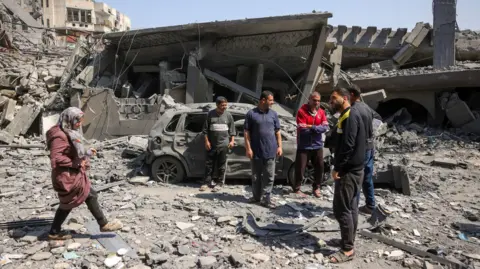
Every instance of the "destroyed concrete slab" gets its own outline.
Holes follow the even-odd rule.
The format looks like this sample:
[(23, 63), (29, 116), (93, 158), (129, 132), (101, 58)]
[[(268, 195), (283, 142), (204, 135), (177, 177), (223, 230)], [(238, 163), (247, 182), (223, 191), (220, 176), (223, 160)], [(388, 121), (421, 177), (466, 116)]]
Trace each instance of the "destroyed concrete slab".
[(0, 131), (0, 141), (9, 144), (13, 141), (14, 137), (21, 134), (25, 134), (29, 129), (32, 124), (39, 114), (42, 109), (42, 107), (38, 105), (24, 105), (16, 115), (10, 124), (4, 129)]
[(446, 110), (446, 114), (448, 118), (454, 127), (460, 127), (475, 120), (475, 117), (468, 106), (465, 102), (461, 100), (457, 100), (453, 105), (449, 103), (449, 107)]
[[(36, 20), (25, 10), (13, 0), (3, 0), (2, 3), (13, 13), (19, 17), (19, 19), (23, 21), (26, 25), (37, 28), (43, 28), (43, 27), (40, 22)], [(37, 32), (37, 29), (32, 30)]]
[(12, 121), (13, 121), (15, 115), (15, 111), (16, 101), (12, 99), (7, 98), (6, 102), (3, 105), (3, 110), (0, 119), (0, 125), (2, 125), (10, 123)]
[(379, 89), (381, 90), (372, 91), (364, 93), (361, 94), (361, 98), (363, 102), (364, 102), (368, 105), (373, 109), (375, 110), (378, 106), (378, 104), (386, 99), (387, 97), (384, 89)]

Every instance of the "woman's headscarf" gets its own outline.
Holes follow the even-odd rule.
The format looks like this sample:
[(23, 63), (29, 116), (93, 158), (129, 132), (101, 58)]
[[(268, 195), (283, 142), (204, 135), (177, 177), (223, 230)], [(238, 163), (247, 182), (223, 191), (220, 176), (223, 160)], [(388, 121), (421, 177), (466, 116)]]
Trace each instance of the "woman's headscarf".
[(87, 143), (80, 131), (74, 129), (75, 124), (76, 124), (80, 121), (84, 114), (79, 108), (75, 107), (69, 107), (63, 111), (60, 115), (58, 125), (67, 135), (76, 149), (78, 155), (80, 159), (87, 156), (91, 156), (92, 154), (91, 150), (85, 150), (84, 143)]

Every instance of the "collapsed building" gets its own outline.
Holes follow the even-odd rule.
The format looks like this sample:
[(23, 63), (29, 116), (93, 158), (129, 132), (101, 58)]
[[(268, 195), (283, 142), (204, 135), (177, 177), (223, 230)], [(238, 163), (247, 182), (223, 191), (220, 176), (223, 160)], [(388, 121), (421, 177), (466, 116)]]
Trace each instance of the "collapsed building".
[(478, 102), (480, 82), (476, 78), (480, 70), (480, 65), (474, 62), (480, 60), (480, 35), (471, 31), (456, 32), (453, 65), (447, 62), (434, 68), (432, 64), (436, 56), (434, 42), (435, 30), (428, 24), (419, 22), (409, 33), (406, 29), (385, 29), (338, 26), (334, 27), (328, 25), (329, 12), (298, 15), (193, 24), (137, 30), (103, 35), (104, 51), (92, 50), (85, 44), (78, 44), (77, 52), (72, 57), (76, 70), (66, 70), (69, 76), (61, 91), (63, 96), (71, 96), (72, 104), (79, 105), (85, 109), (87, 117), (85, 131), (87, 137), (98, 139), (125, 135), (146, 134), (168, 104), (163, 103), (162, 95), (169, 94), (176, 102), (187, 103), (213, 102), (215, 96), (222, 95), (232, 102), (254, 103), (262, 90), (271, 90), (283, 110), (293, 113), (312, 90), (318, 90), (326, 99), (334, 86), (355, 83), (365, 92), (364, 100), (384, 117), (391, 116), (402, 108), (413, 117), (413, 121), (439, 126), (443, 124), (456, 128), (462, 127), (464, 132), (479, 134)]
[[(45, 71), (40, 66), (13, 65), (27, 68), (14, 74), (8, 73), (5, 89), (14, 90), (16, 99), (27, 93), (35, 97), (41, 109), (31, 108), (22, 112), (26, 115), (38, 115), (30, 110), (39, 111), (44, 129), (57, 120), (58, 114), (44, 111), (59, 111), (69, 105), (81, 107), (87, 115), (83, 132), (87, 138), (100, 140), (128, 135), (147, 134), (164, 110), (175, 106), (171, 98), (163, 98), (168, 95), (177, 103), (185, 104), (211, 102), (219, 95), (225, 96), (231, 102), (255, 103), (263, 89), (272, 91), (282, 112), (293, 114), (313, 90), (319, 91), (326, 100), (333, 87), (354, 83), (362, 88), (364, 101), (386, 118), (434, 125), (451, 127), (464, 134), (480, 134), (478, 104), (480, 81), (475, 79), (480, 71), (480, 34), (472, 31), (458, 31), (455, 24), (442, 22), (438, 17), (435, 22), (449, 27), (435, 27), (419, 21), (410, 32), (403, 28), (394, 31), (390, 28), (333, 26), (328, 25), (329, 12), (306, 14), (171, 26), (104, 34), (93, 40), (79, 39), (69, 59), (58, 62), (54, 59), (39, 62), (59, 63)], [(21, 118), (10, 127), (6, 126), (14, 115), (7, 102), (2, 101), (7, 121), (3, 121), (2, 141), (9, 144), (16, 135), (26, 133), (13, 126), (28, 125), (34, 120)], [(66, 53), (53, 52), (59, 57)], [(442, 18), (449, 23), (453, 18)], [(38, 81), (31, 91), (30, 86)], [(20, 110), (18, 102), (15, 112)]]

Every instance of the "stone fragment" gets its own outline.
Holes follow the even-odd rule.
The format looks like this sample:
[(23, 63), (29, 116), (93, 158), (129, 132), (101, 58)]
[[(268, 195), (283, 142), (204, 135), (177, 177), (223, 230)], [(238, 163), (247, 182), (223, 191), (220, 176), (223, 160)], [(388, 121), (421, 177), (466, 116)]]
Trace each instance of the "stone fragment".
[(168, 253), (163, 253), (159, 254), (155, 253), (151, 253), (147, 254), (147, 260), (151, 261), (154, 264), (160, 264), (166, 262), (170, 257)]
[(224, 217), (219, 217), (217, 220), (217, 224), (226, 223), (224, 222), (229, 222), (233, 219), (235, 218), (231, 216), (222, 216)]
[(137, 265), (136, 265), (132, 267), (129, 267), (129, 269), (151, 269), (151, 267), (141, 264)]
[(200, 257), (199, 260), (199, 266), (203, 268), (204, 267), (206, 267), (214, 265), (217, 261), (217, 259), (215, 257), (211, 256), (208, 256), (204, 257)]
[(67, 250), (71, 251), (74, 250), (78, 249), (82, 246), (81, 243), (80, 243), (74, 242), (76, 243), (72, 243), (67, 246)]
[(242, 250), (245, 251), (249, 252), (255, 250), (257, 248), (255, 244), (243, 244), (241, 247)]
[(150, 177), (146, 176), (138, 176), (131, 178), (129, 180), (128, 179), (129, 183), (134, 184), (145, 184), (149, 181)]
[(390, 260), (397, 261), (403, 259), (405, 255), (403, 251), (399, 250), (395, 250), (393, 251), (388, 255), (388, 259)]
[(183, 231), (191, 228), (195, 226), (196, 225), (192, 223), (176, 222), (176, 227), (181, 230)]
[(178, 249), (178, 253), (181, 255), (186, 255), (190, 254), (190, 249), (188, 245), (181, 245), (183, 246), (179, 246)]
[(70, 268), (70, 264), (66, 263), (58, 263), (54, 265), (54, 269), (68, 269)]
[(229, 259), (230, 263), (235, 267), (239, 267), (243, 266), (246, 262), (245, 263), (245, 258), (240, 253), (234, 252), (230, 254)]
[(66, 251), (65, 247), (56, 247), (58, 248), (53, 248), (49, 251), (53, 254), (61, 254)]
[(42, 242), (42, 243), (35, 245), (25, 250), (24, 253), (28, 255), (32, 255), (36, 253), (40, 252), (49, 245), (48, 244), (47, 242)]
[(115, 266), (121, 262), (122, 260), (122, 258), (118, 256), (114, 255), (108, 257), (104, 260), (104, 264), (107, 268), (111, 268)]
[(119, 256), (123, 256), (128, 253), (128, 249), (124, 248), (121, 248), (117, 250), (117, 255)]
[(31, 255), (31, 259), (35, 261), (39, 261), (46, 260), (53, 256), (52, 253), (48, 252), (39, 252), (37, 253), (32, 256)]
[(270, 257), (268, 255), (261, 253), (256, 253), (251, 255), (254, 259), (262, 262), (265, 262), (270, 260)]

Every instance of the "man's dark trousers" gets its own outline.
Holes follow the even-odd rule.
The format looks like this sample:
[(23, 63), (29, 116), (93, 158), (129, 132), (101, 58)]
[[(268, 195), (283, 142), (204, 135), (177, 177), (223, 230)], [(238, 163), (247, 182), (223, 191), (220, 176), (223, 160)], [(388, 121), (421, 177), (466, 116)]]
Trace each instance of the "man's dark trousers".
[(374, 210), (375, 206), (374, 187), (373, 180), (374, 156), (374, 149), (369, 149), (366, 151), (365, 158), (365, 162), (364, 175), (362, 187), (366, 202), (366, 205), (368, 208)]
[[(223, 183), (223, 178), (225, 174), (228, 149), (227, 145), (224, 147), (212, 148), (209, 152), (207, 150), (205, 175), (204, 184), (211, 184), (213, 178), (216, 183)], [(216, 176), (214, 177), (214, 172), (217, 172)]]
[(341, 234), (341, 247), (343, 251), (349, 251), (354, 248), (354, 244), (358, 222), (358, 199), (360, 192), (360, 186), (362, 185), (364, 170), (359, 170), (357, 171), (351, 171), (344, 173), (340, 173), (340, 179), (335, 181), (335, 185), (333, 205), (333, 209), (335, 217), (339, 223)]
[(297, 149), (296, 155), (295, 166), (295, 180), (293, 186), (295, 192), (300, 190), (301, 186), (304, 176), (306, 167), (309, 161), (311, 162), (314, 169), (314, 175), (313, 190), (319, 189), (323, 179), (324, 169), (323, 147), (319, 149), (309, 150)]

